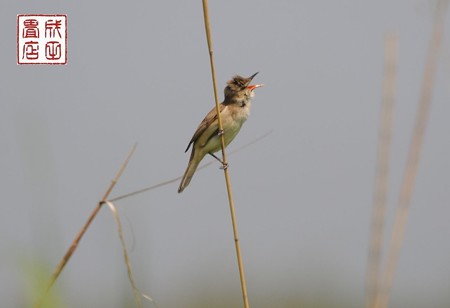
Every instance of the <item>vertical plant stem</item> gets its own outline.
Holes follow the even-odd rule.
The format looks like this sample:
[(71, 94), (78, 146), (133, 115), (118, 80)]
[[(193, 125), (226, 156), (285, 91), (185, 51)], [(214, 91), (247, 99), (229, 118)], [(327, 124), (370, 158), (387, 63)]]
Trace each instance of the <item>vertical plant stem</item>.
[(388, 186), (389, 164), (389, 158), (392, 130), (393, 109), (395, 100), (396, 74), (398, 55), (398, 35), (391, 33), (385, 37), (385, 55), (383, 91), (382, 100), (379, 138), (374, 190), (372, 221), (369, 252), (368, 254), (366, 292), (366, 307), (369, 308), (373, 307), (375, 297), (379, 289), (379, 282), (382, 252), (383, 232), (385, 218)]
[[(240, 277), (243, 300), (245, 308), (249, 307), (243, 264), (240, 247), (234, 205), (229, 177), (228, 168), (224, 168), (224, 172), (228, 196), (231, 215), (234, 238), (238, 264)], [(215, 69), (213, 53), (212, 40), (210, 30), (208, 7), (208, 0), (203, 0), (203, 7), (205, 27), (209, 52), (211, 69), (213, 84), (215, 98), (216, 110), (218, 117), (219, 132), (223, 132), (223, 128), (221, 119), (216, 80), (215, 73)], [(227, 164), (226, 156), (224, 134), (221, 135), (222, 159), (223, 163)]]
[(134, 297), (138, 308), (142, 308), (141, 293), (138, 289), (135, 282), (132, 272), (132, 268), (128, 253), (126, 246), (125, 240), (123, 236), (122, 225), (116, 208), (112, 202), (105, 200), (105, 202), (109, 207), (114, 217), (117, 226), (119, 238), (121, 243), (124, 257), (125, 265), (126, 263), (128, 277), (130, 282)]
[(442, 41), (444, 25), (444, 16), (447, 10), (448, 4), (448, 0), (440, 0), (437, 5), (436, 16), (424, 71), (418, 109), (411, 143), (402, 185), (398, 202), (395, 219), (385, 266), (381, 283), (381, 289), (376, 299), (375, 307), (380, 308), (384, 308), (388, 306), (389, 299), (392, 287), (395, 272), (405, 231), (413, 191), (419, 163), (421, 151), (426, 129), (431, 102), (434, 79), (437, 67), (438, 56)]

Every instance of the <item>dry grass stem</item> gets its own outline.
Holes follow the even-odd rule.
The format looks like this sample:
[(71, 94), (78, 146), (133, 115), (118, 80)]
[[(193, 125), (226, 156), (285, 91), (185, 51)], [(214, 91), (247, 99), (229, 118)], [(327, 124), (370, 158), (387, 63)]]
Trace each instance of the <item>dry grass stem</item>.
[(123, 236), (122, 227), (117, 210), (113, 203), (110, 201), (104, 201), (109, 207), (114, 217), (117, 227), (119, 236), (121, 243), (124, 256), (125, 263), (127, 267), (127, 271), (129, 280), (131, 285), (136, 303), (138, 307), (142, 307), (141, 296), (145, 298), (154, 303), (153, 299), (147, 295), (142, 294), (136, 286), (132, 273), (132, 267), (129, 258), (127, 250), (125, 241)]
[[(243, 300), (245, 308), (249, 307), (244, 271), (242, 258), (240, 248), (236, 219), (229, 175), (228, 168), (224, 168), (224, 172), (228, 196), (233, 228), (234, 238), (239, 270), (241, 285)], [(202, 0), (205, 26), (205, 28), (209, 53), (214, 92), (216, 108), (218, 119), (219, 131), (223, 131), (218, 96), (215, 73), (215, 69), (211, 33), (210, 28), (208, 8), (208, 0)], [(221, 135), (222, 159), (223, 163), (227, 164), (226, 156), (224, 134)]]
[(405, 171), (399, 198), (386, 262), (381, 282), (381, 290), (376, 298), (374, 307), (381, 308), (386, 308), (388, 304), (396, 268), (407, 222), (411, 199), (418, 168), (420, 157), (422, 147), (431, 103), (434, 78), (436, 74), (438, 56), (442, 41), (444, 25), (444, 18), (448, 5), (448, 0), (438, 1), (438, 3), (432, 37), (430, 42), (422, 84), (419, 104)]
[(46, 290), (35, 306), (40, 308), (47, 294), (51, 288), (58, 278), (63, 269), (70, 259), (77, 247), (81, 239), (96, 216), (104, 203), (105, 203), (110, 193), (118, 181), (124, 171), (134, 152), (137, 146), (136, 143), (130, 151), (126, 159), (119, 169), (116, 175), (107, 189), (101, 201), (97, 205), (89, 217), (85, 224), (76, 236), (70, 247), (57, 266), (51, 277)]
[(379, 281), (382, 253), (383, 231), (384, 225), (387, 199), (389, 166), (389, 158), (393, 120), (393, 110), (395, 98), (396, 79), (398, 56), (398, 35), (391, 33), (385, 37), (385, 55), (383, 91), (381, 109), (380, 129), (379, 134), (377, 159), (374, 190), (372, 221), (369, 252), (368, 256), (366, 290), (366, 307), (369, 308), (373, 307), (374, 301), (379, 288)]

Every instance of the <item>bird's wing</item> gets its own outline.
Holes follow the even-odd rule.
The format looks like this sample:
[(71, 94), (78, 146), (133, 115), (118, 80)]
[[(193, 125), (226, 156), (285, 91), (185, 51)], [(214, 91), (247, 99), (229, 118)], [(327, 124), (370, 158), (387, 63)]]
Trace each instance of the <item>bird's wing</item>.
[[(216, 108), (214, 107), (205, 117), (198, 127), (188, 145), (185, 151), (186, 152), (188, 151), (190, 146), (199, 139), (199, 137), (203, 135), (205, 133), (204, 139), (205, 138), (206, 138), (204, 143), (206, 144), (206, 142), (210, 139), (211, 135), (215, 133), (218, 129), (218, 124)], [(223, 113), (222, 112), (226, 106), (220, 103), (219, 108), (220, 112)]]

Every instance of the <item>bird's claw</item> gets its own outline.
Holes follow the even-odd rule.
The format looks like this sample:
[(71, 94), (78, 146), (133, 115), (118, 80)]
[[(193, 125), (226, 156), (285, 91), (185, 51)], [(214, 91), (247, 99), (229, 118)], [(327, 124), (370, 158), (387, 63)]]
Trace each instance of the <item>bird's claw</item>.
[(224, 134), (224, 130), (222, 129), (220, 130), (218, 130), (218, 136), (222, 136)]
[(225, 170), (228, 168), (228, 163), (222, 163), (222, 167), (221, 165), (220, 169)]

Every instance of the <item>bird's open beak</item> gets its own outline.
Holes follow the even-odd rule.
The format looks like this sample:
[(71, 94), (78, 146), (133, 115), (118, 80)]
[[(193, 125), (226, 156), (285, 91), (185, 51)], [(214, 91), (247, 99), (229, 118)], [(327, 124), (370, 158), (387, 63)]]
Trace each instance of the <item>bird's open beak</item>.
[(264, 86), (263, 84), (258, 84), (254, 85), (251, 85), (247, 86), (248, 89), (252, 91), (257, 88)]
[[(260, 87), (264, 86), (262, 85), (264, 84), (259, 84), (255, 85), (248, 85), (247, 88), (248, 89), (252, 91), (257, 88)], [(256, 72), (256, 73), (249, 77), (249, 82), (260, 72)]]
[(251, 80), (260, 72), (257, 72), (255, 73), (251, 76), (248, 78)]

